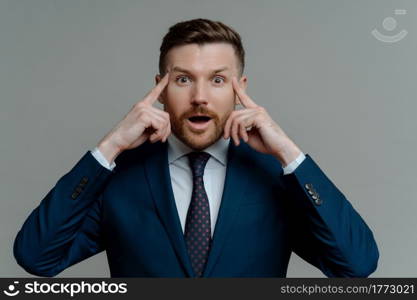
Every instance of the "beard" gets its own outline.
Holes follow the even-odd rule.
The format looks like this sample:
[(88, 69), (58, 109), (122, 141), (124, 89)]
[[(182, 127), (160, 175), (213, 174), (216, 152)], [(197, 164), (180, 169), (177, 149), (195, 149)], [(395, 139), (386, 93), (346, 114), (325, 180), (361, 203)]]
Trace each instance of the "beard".
[[(194, 150), (200, 151), (210, 146), (219, 140), (223, 134), (225, 124), (227, 120), (228, 114), (226, 114), (222, 117), (218, 116), (215, 112), (209, 110), (203, 106), (197, 106), (181, 114), (178, 118), (172, 113), (168, 109), (167, 111), (170, 115), (171, 129), (178, 139), (182, 141), (186, 145)], [(187, 124), (188, 118), (196, 114), (203, 114), (208, 116), (211, 118), (211, 122), (213, 122), (214, 128), (210, 124), (206, 130), (202, 132), (195, 132), (191, 131)]]

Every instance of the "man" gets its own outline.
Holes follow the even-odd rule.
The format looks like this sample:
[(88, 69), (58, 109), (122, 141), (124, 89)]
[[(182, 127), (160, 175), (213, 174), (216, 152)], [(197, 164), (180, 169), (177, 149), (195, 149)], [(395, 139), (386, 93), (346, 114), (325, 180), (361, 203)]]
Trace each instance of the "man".
[[(255, 103), (246, 93), (247, 77), (243, 75), (244, 52), (239, 34), (224, 24), (203, 19), (196, 19), (173, 25), (164, 38), (160, 50), (159, 75), (155, 76), (157, 85), (144, 99), (135, 104), (128, 114), (101, 140), (92, 152), (87, 152), (68, 174), (62, 177), (27, 219), (15, 240), (14, 253), (19, 264), (30, 273), (42, 276), (54, 276), (66, 268), (106, 249), (112, 277), (285, 277), (292, 250), (328, 276), (347, 277), (369, 276), (376, 268), (379, 254), (371, 231), (351, 205), (309, 156), (304, 154), (272, 119), (264, 108)], [(158, 100), (164, 105), (164, 112), (152, 105)], [(236, 104), (241, 104), (243, 108), (235, 111)]]

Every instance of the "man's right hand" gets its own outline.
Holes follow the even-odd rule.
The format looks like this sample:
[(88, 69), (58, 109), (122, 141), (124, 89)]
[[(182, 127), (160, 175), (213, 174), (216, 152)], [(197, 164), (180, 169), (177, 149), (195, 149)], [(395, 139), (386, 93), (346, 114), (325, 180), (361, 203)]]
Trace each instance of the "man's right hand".
[(168, 72), (160, 81), (141, 101), (137, 102), (123, 119), (100, 141), (97, 147), (107, 160), (111, 164), (118, 155), (125, 150), (136, 148), (148, 140), (153, 143), (159, 141), (165, 142), (171, 132), (170, 118), (168, 113), (157, 108), (153, 107), (153, 105), (167, 85), (169, 76)]

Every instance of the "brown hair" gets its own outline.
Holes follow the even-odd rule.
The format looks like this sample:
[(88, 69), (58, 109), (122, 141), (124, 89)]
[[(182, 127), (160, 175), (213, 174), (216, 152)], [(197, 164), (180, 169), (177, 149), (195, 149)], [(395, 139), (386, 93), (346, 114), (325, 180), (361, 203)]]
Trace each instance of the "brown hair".
[(244, 60), (245, 52), (243, 48), (240, 35), (230, 27), (218, 21), (214, 21), (199, 18), (186, 21), (180, 22), (170, 27), (168, 32), (164, 37), (160, 48), (159, 67), (159, 71), (161, 75), (165, 75), (166, 56), (169, 50), (177, 46), (192, 44), (202, 45), (208, 43), (212, 43), (219, 42), (228, 43), (232, 45), (238, 58), (240, 75), (242, 75), (244, 68)]

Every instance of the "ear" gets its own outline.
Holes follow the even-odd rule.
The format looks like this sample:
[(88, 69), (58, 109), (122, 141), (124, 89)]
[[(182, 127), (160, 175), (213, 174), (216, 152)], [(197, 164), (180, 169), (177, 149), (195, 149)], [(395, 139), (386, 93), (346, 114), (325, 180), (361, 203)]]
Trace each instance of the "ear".
[[(162, 104), (166, 103), (165, 102), (165, 91), (163, 91), (158, 98), (158, 101)], [(162, 78), (159, 74), (155, 76), (155, 84), (157, 85), (160, 81)]]
[[(247, 78), (246, 76), (242, 76), (238, 81), (240, 87), (244, 89), (246, 92), (247, 84)], [(237, 105), (241, 104), (239, 98), (236, 93), (235, 98), (235, 105)]]

